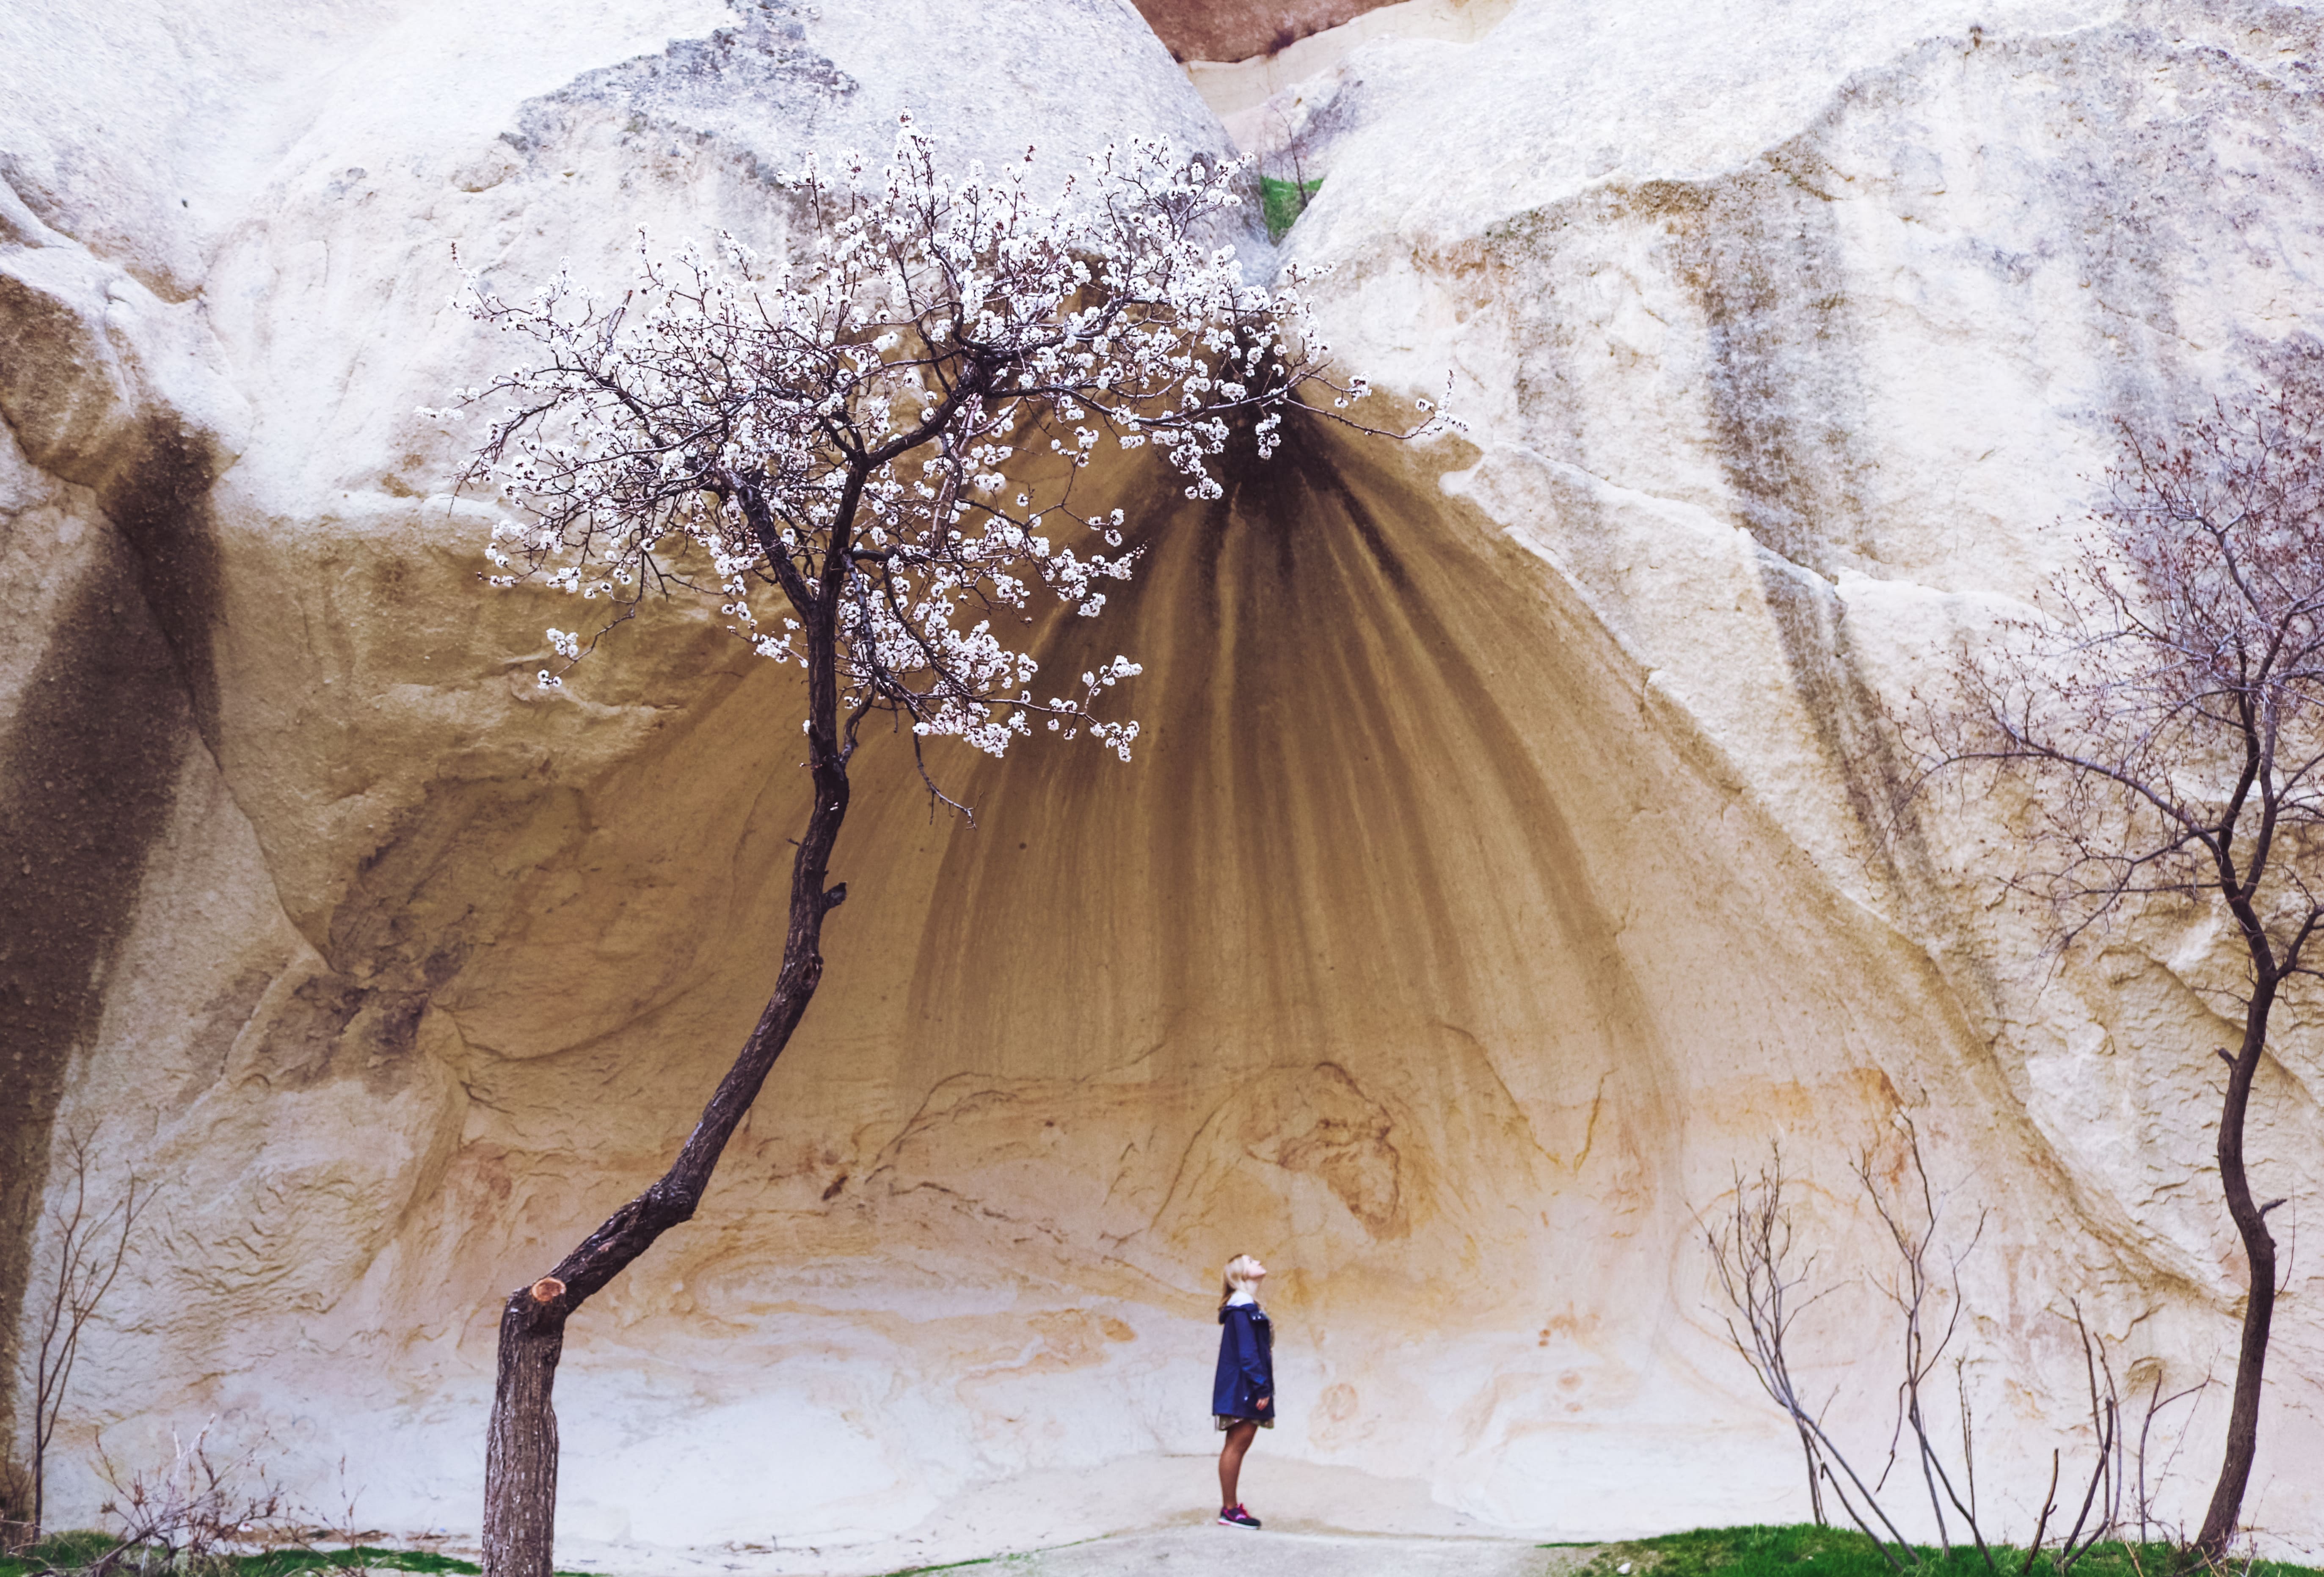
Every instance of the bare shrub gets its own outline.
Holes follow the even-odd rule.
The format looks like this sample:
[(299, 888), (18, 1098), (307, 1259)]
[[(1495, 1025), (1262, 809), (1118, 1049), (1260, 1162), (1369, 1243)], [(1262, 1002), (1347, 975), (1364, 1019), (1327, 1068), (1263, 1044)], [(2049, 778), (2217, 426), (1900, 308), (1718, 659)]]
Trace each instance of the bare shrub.
[(1823, 1440), (1820, 1411), (1808, 1408), (1789, 1368), (1789, 1339), (1794, 1321), (1821, 1296), (1799, 1297), (1815, 1264), (1812, 1252), (1801, 1259), (1794, 1251), (1795, 1223), (1784, 1196), (1788, 1182), (1779, 1142), (1771, 1145), (1769, 1160), (1748, 1184), (1738, 1167), (1728, 1214), (1704, 1230), (1714, 1269), (1730, 1309), (1724, 1321), (1731, 1342), (1764, 1390), (1791, 1419), (1802, 1445), (1814, 1518), (1820, 1526), (1829, 1523), (1821, 1485), (1829, 1471), (1821, 1453)]
[(2163, 1375), (2161, 1364), (2153, 1364), (2149, 1389), (2139, 1430), (2135, 1462), (2124, 1475), (2133, 1499), (2129, 1519), (2136, 1524), (2140, 1544), (2166, 1535), (2173, 1544), (2187, 1544), (2184, 1526), (2167, 1526), (2154, 1508), (2155, 1499), (2172, 1471), (2184, 1441), (2183, 1434), (2168, 1437), (2150, 1480), (2150, 1448), (2156, 1422), (2180, 1403), (2198, 1399), (2215, 1381), (2208, 1371), (2200, 1381), (2166, 1396), (2163, 1393)]
[(61, 1421), (82, 1337), (123, 1268), (134, 1227), (151, 1200), (134, 1172), (130, 1173), (118, 1197), (101, 1204), (92, 1197), (93, 1135), (84, 1131), (69, 1135), (62, 1161), (62, 1185), (46, 1213), (51, 1266), (42, 1291), (26, 1302), (38, 1325), (20, 1381), (31, 1414), (23, 1463), (11, 1465), (8, 1499), (15, 1513), (0, 1525), (0, 1545), (21, 1549), (39, 1540), (44, 1525), (48, 1465)]
[(194, 1577), (208, 1572), (231, 1572), (230, 1556), (297, 1540), (296, 1519), (279, 1488), (271, 1482), (255, 1448), (224, 1459), (212, 1452), (208, 1425), (187, 1442), (173, 1434), (171, 1462), (151, 1470), (124, 1469), (101, 1453), (102, 1472), (113, 1494), (100, 1509), (111, 1521), (116, 1546), (89, 1568), (91, 1577), (123, 1572), (150, 1577), (167, 1572)]
[(117, 1462), (98, 1443), (99, 1471), (110, 1492), (98, 1512), (106, 1526), (100, 1531), (54, 1536), (23, 1552), (33, 1563), (30, 1577), (244, 1577), (253, 1558), (263, 1558), (269, 1577), (294, 1577), (302, 1572), (353, 1575), (366, 1572), (383, 1532), (361, 1526), (340, 1462), (337, 1514), (323, 1515), (294, 1499), (272, 1478), (266, 1464), (274, 1447), (265, 1436), (243, 1450), (226, 1452), (213, 1441), (214, 1420), (187, 1438), (172, 1431), (169, 1460), (133, 1465)]
[[(1932, 1183), (1915, 1127), (1899, 1118), (1904, 1141), (1897, 1166), (1886, 1168), (1870, 1146), (1858, 1152), (1849, 1168), (1891, 1250), (1883, 1268), (1866, 1274), (1895, 1314), (1897, 1364), (1895, 1422), (1876, 1472), (1863, 1471), (1825, 1425), (1835, 1391), (1819, 1402), (1804, 1395), (1794, 1370), (1797, 1322), (1805, 1311), (1842, 1284), (1814, 1285), (1818, 1253), (1803, 1243), (1781, 1147), (1748, 1179), (1738, 1167), (1729, 1201), (1703, 1228), (1730, 1341), (1765, 1392), (1785, 1412), (1801, 1442), (1816, 1521), (1828, 1524), (1832, 1505), (1872, 1540), (1900, 1573), (1929, 1563), (1902, 1531), (1884, 1498), (1899, 1466), (1920, 1482), (1945, 1554), (1959, 1542), (1973, 1545), (1991, 1577), (2003, 1577), (1989, 1514), (1979, 1504), (1961, 1268), (1980, 1240), (1987, 1217), (1980, 1212), (1964, 1244), (1949, 1248), (1943, 1230), (1948, 1195)], [(2201, 1387), (2163, 1397), (2158, 1369), (2139, 1437), (2135, 1478), (2132, 1477), (2113, 1357), (2071, 1299), (2064, 1314), (2082, 1357), (2092, 1448), (2087, 1475), (2078, 1467), (2061, 1502), (2066, 1448), (2053, 1449), (2048, 1486), (2015, 1577), (2025, 1577), (2044, 1550), (2057, 1577), (2067, 1577), (2097, 1544), (2122, 1531), (2126, 1495), (2142, 1533), (2153, 1524), (2147, 1455), (2156, 1420)], [(1958, 1436), (1945, 1441), (1936, 1411), (1941, 1406)], [(1941, 1398), (1948, 1374), (1953, 1396)]]

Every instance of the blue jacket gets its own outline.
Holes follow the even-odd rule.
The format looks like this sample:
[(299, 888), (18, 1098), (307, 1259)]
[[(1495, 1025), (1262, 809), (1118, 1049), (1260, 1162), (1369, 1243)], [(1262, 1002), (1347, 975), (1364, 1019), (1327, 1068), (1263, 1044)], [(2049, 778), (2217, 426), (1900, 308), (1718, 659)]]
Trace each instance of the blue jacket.
[[(1272, 1419), (1277, 1412), (1272, 1367), (1272, 1327), (1267, 1314), (1254, 1304), (1232, 1304), (1220, 1309), (1221, 1345), (1214, 1382), (1213, 1414), (1231, 1417)], [(1268, 1397), (1268, 1405), (1263, 1408), (1258, 1405), (1259, 1397)]]

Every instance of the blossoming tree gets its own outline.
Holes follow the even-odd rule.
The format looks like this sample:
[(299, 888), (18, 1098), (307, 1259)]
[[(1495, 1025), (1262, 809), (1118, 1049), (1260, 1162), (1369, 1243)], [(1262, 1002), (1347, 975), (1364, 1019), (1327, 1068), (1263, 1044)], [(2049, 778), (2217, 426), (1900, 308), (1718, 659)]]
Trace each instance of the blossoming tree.
[(785, 179), (799, 239), (765, 263), (734, 241), (661, 259), (641, 244), (639, 280), (617, 302), (595, 300), (564, 274), (520, 305), (472, 277), (471, 315), (528, 343), (528, 364), (462, 397), (493, 414), (463, 484), (492, 490), (504, 505), (490, 549), (493, 586), (546, 585), (574, 597), (586, 630), (547, 632), (559, 661), (539, 678), (553, 688), (608, 631), (663, 595), (700, 595), (761, 656), (805, 670), (803, 729), (813, 795), (794, 861), (786, 935), (771, 996), (668, 1171), (504, 1305), (487, 1459), (484, 1540), (487, 1577), (550, 1577), (558, 1452), (551, 1390), (568, 1318), (697, 1205), (723, 1150), (806, 1011), (823, 973), (823, 924), (846, 891), (828, 880), (862, 725), (879, 714), (908, 729), (923, 782), (941, 798), (922, 746), (947, 737), (996, 756), (1037, 727), (1130, 758), (1139, 726), (1110, 706), (1139, 667), (1124, 657), (1053, 685), (996, 616), (1051, 596), (1093, 618), (1138, 562), (1121, 510), (1084, 512), (1074, 482), (1104, 448), (1157, 447), (1190, 499), (1222, 495), (1211, 468), (1240, 427), (1261, 459), (1276, 449), (1286, 409), (1329, 397), (1328, 415), (1366, 394), (1360, 380), (1332, 382), (1294, 272), (1274, 290), (1247, 283), (1231, 249), (1215, 244), (1240, 168), (1176, 160), (1161, 142), (1106, 150), (1049, 205), (1028, 195), (1028, 165), (948, 183), (908, 115), (883, 174), (855, 161)]

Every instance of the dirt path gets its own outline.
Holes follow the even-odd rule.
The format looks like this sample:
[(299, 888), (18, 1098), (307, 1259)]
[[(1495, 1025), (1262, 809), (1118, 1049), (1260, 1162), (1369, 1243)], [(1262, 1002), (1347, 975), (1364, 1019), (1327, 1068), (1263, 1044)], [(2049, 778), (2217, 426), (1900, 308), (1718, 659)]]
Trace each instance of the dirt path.
[(1481, 1538), (1369, 1536), (1246, 1531), (1209, 1525), (1108, 1537), (958, 1568), (959, 1577), (1147, 1577), (1147, 1573), (1169, 1577), (1554, 1577), (1574, 1568), (1592, 1552), (1587, 1549), (1545, 1549), (1526, 1541)]

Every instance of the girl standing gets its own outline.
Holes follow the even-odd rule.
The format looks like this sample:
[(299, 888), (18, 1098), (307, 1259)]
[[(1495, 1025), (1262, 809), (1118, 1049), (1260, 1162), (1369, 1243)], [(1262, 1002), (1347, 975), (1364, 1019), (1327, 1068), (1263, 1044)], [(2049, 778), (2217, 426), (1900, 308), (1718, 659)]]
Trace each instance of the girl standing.
[(1225, 1268), (1219, 1317), (1222, 1329), (1220, 1351), (1214, 1381), (1213, 1412), (1216, 1427), (1225, 1434), (1218, 1468), (1222, 1495), (1221, 1524), (1255, 1529), (1262, 1525), (1239, 1502), (1238, 1487), (1240, 1466), (1259, 1428), (1275, 1426), (1271, 1323), (1255, 1296), (1268, 1271), (1256, 1258), (1244, 1253), (1230, 1260)]

